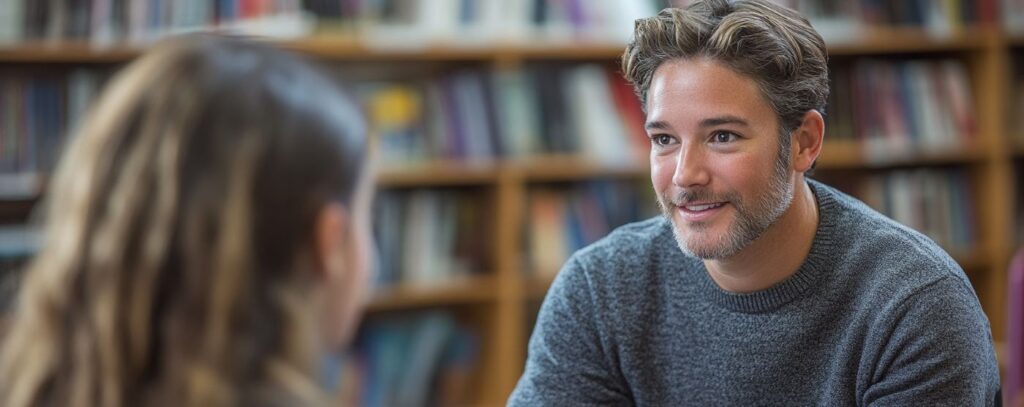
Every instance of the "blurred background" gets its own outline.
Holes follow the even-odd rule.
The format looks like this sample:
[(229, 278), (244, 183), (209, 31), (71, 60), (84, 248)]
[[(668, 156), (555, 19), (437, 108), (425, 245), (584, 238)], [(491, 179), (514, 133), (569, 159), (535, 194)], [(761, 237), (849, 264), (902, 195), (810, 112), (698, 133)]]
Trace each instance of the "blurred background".
[[(523, 369), (528, 341), (539, 305), (565, 258), (619, 225), (657, 215), (647, 169), (648, 142), (642, 130), (643, 114), (630, 86), (622, 81), (616, 62), (631, 34), (634, 20), (687, 1), (633, 0), (0, 0), (0, 309), (8, 313), (21, 266), (38, 245), (38, 230), (28, 220), (64, 143), (106, 80), (156, 40), (179, 33), (209, 31), (255, 36), (319, 61), (358, 98), (373, 121), (383, 163), (374, 221), (380, 258), (372, 302), (352, 354), (327, 364), (326, 383), (344, 397), (346, 405), (502, 405)], [(968, 273), (990, 319), (1004, 372), (1017, 380), (1003, 385), (1011, 395), (1021, 378), (1020, 327), (1024, 310), (1010, 309), (1008, 269), (1013, 252), (1024, 243), (1024, 0), (779, 0), (807, 15), (829, 43), (832, 88), (824, 151), (813, 176), (858, 197), (889, 216), (924, 233), (946, 248)]]

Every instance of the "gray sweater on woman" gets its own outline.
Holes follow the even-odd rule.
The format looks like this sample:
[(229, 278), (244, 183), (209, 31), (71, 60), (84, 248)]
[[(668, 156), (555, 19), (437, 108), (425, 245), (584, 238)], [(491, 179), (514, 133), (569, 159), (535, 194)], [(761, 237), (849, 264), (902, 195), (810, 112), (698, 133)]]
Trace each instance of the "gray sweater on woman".
[(530, 343), (526, 369), (508, 403), (513, 406), (616, 405), (952, 405), (957, 406), (992, 405), (999, 396), (999, 377), (989, 323), (964, 272), (946, 253), (926, 237), (892, 221), (853, 198), (817, 182), (809, 181), (819, 206), (820, 222), (808, 258), (793, 276), (764, 291), (740, 295), (724, 291), (710, 278), (701, 260), (684, 255), (675, 242), (670, 224), (663, 217), (625, 226), (600, 241), (576, 253), (562, 269), (545, 298)]

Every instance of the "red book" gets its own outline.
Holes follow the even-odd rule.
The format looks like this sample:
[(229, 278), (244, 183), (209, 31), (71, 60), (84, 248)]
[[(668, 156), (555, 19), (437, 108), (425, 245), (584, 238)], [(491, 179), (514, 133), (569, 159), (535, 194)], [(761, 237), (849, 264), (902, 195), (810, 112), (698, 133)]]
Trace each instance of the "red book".
[(650, 143), (644, 127), (645, 123), (645, 115), (642, 109), (639, 99), (635, 94), (631, 85), (629, 84), (615, 72), (608, 70), (608, 76), (609, 82), (616, 108), (620, 115), (623, 126), (638, 156), (645, 156), (649, 153)]

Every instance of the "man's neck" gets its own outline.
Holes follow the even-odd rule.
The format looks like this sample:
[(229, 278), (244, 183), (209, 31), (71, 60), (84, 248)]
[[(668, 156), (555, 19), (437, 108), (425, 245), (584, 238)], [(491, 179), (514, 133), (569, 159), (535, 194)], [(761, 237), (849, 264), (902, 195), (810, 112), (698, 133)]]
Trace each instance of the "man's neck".
[(737, 293), (748, 293), (766, 289), (784, 280), (796, 272), (809, 254), (815, 235), (819, 220), (817, 203), (813, 193), (802, 175), (798, 175), (792, 203), (782, 216), (757, 239), (735, 256), (720, 260), (705, 260), (705, 265), (714, 281), (724, 290)]

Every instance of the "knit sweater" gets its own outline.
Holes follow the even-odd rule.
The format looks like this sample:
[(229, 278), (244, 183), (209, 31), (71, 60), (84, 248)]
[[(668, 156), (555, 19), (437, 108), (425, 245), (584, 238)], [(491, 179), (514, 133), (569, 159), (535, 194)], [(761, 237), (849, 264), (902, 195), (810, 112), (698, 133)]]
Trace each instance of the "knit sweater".
[(526, 369), (508, 403), (513, 406), (618, 405), (953, 405), (957, 406), (992, 405), (999, 398), (999, 376), (989, 324), (967, 277), (954, 260), (928, 238), (881, 215), (855, 199), (815, 181), (808, 181), (819, 205), (819, 224), (808, 256), (793, 276), (763, 291), (741, 294), (724, 291), (711, 279), (701, 259), (686, 256), (678, 247), (668, 221), (661, 217), (621, 227), (602, 240), (574, 254), (560, 272), (544, 300), (530, 343)]

